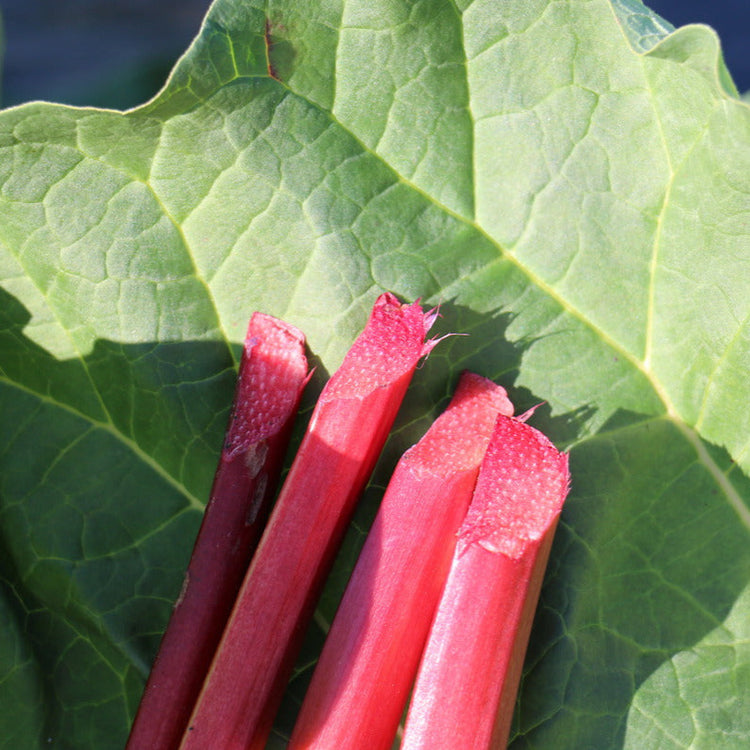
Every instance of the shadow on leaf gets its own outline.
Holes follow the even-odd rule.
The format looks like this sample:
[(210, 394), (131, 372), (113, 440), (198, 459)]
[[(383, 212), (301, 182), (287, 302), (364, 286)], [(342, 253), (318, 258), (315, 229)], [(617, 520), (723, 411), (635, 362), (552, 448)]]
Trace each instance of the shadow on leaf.
[[(560, 746), (583, 748), (610, 748), (643, 746), (658, 742), (658, 717), (673, 711), (674, 694), (652, 695), (647, 716), (638, 720), (649, 725), (638, 744), (625, 743), (631, 730), (631, 707), (641, 686), (660, 667), (682, 652), (698, 652), (702, 641), (722, 625), (750, 579), (747, 534), (714, 479), (677, 426), (668, 418), (656, 418), (620, 411), (596, 435), (581, 442), (571, 450), (572, 492), (565, 506), (555, 541), (528, 653), (512, 748)], [(690, 736), (695, 732), (690, 706), (681, 698), (679, 702)], [(710, 446), (720, 465), (731, 463), (726, 451)], [(730, 670), (723, 679), (732, 685)]]

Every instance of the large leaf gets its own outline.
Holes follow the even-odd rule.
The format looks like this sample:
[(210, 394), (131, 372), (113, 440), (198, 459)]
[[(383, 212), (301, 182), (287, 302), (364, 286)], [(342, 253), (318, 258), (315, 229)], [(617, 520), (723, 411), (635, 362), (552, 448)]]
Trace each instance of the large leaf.
[(573, 487), (555, 544), (528, 655), (513, 735), (513, 748), (746, 748), (750, 743), (750, 410), (750, 109), (736, 97), (713, 31), (696, 25), (675, 31), (635, 0), (457, 0), (312, 2), (216, 0), (197, 38), (156, 100), (126, 114), (32, 103), (0, 114), (0, 494), (0, 609), (0, 746), (10, 748), (122, 748), (151, 659), (178, 590), (218, 455), (243, 331), (253, 309), (279, 315), (304, 329), (320, 368), (306, 402), (340, 361), (381, 289), (443, 305), (440, 330), (469, 333), (443, 341), (417, 375), (377, 475), (358, 512), (277, 725), (277, 744), (287, 731), (307, 671), (396, 455), (419, 436), (464, 367), (506, 384), (520, 409), (543, 400), (533, 422), (571, 452)]

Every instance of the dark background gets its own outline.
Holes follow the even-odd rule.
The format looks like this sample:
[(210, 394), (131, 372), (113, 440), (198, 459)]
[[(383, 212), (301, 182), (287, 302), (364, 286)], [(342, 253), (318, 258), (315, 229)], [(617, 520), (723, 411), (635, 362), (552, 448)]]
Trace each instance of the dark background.
[(741, 94), (750, 90), (750, 0), (646, 0), (646, 5), (676, 27), (692, 23), (704, 23), (714, 28), (720, 36), (726, 64)]
[[(201, 21), (209, 5), (208, 0), (31, 0), (0, 0), (4, 26), (5, 50), (3, 85), (0, 95), (3, 107), (38, 99), (74, 104), (122, 108), (132, 107), (150, 98), (161, 86), (174, 62), (198, 32)], [(718, 31), (723, 43), (726, 61), (740, 92), (750, 90), (750, 0), (647, 0), (646, 4), (675, 26), (696, 22), (708, 23)]]
[(210, 4), (210, 0), (0, 0), (4, 34), (5, 55), (0, 96), (3, 107), (33, 100), (43, 100), (79, 105), (126, 108), (138, 105), (150, 98), (163, 84), (175, 61), (198, 33), (202, 19)]

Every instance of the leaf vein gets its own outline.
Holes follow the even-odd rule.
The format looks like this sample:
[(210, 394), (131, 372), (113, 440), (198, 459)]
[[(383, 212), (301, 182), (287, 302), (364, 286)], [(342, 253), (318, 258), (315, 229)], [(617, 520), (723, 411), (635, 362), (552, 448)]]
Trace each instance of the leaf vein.
[(148, 453), (143, 450), (135, 441), (118, 430), (112, 422), (98, 421), (69, 404), (54, 399), (44, 394), (38, 392), (16, 381), (3, 377), (0, 382), (5, 382), (8, 386), (38, 399), (40, 403), (59, 409), (77, 418), (94, 429), (98, 429), (108, 433), (112, 436), (171, 486), (187, 499), (191, 506), (202, 511), (206, 505), (189, 491), (185, 485), (169, 473)]

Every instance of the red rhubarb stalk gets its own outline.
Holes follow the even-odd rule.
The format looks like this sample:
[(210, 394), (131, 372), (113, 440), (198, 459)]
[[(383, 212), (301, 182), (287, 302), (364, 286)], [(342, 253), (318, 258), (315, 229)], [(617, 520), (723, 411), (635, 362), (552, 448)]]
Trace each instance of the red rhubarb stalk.
[(499, 413), (512, 414), (513, 408), (503, 388), (477, 375), (465, 372), (446, 411), (433, 424), (422, 439), (404, 454), (395, 470), (326, 640), (288, 749), (388, 750), (393, 744), (452, 557), (458, 528), (465, 517), (481, 462)]
[(456, 551), (424, 653), (407, 718), (402, 749), (499, 750), (506, 747), (526, 648), (556, 524), (568, 489), (569, 478), (567, 454), (559, 453), (546, 437), (522, 421), (500, 415), (480, 472), (470, 509), (460, 530)]
[(181, 594), (175, 606), (148, 681), (127, 745), (128, 750), (172, 750), (178, 747), (252, 555), (267, 519), (307, 372), (303, 335), (299, 330), (268, 315), (255, 313), (250, 322), (242, 354), (234, 403), (210, 497), (194, 547)]
[(401, 305), (392, 294), (384, 294), (376, 301), (369, 322), (321, 394), (259, 546), (247, 574), (181, 745), (183, 750), (245, 750), (264, 746), (303, 636), (358, 497), (373, 469), (419, 359), (434, 345), (423, 340), (434, 316), (424, 314), (418, 304)]

